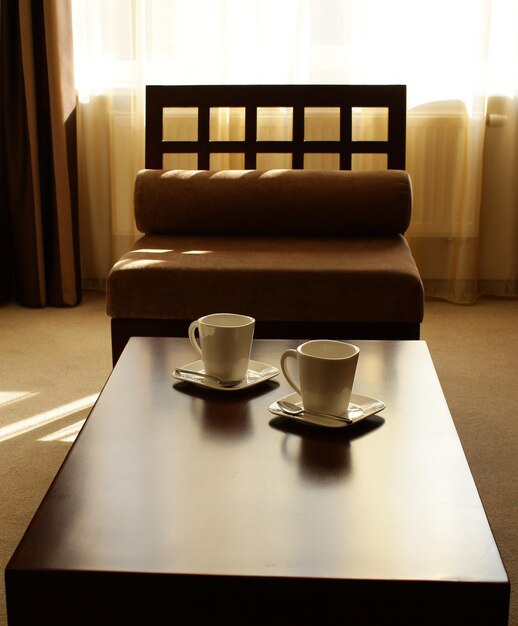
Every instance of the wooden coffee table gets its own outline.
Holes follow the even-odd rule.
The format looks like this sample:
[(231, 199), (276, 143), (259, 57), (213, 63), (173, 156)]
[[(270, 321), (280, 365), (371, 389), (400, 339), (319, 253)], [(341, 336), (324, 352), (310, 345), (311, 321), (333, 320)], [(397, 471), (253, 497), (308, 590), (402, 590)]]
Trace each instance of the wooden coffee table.
[[(361, 351), (354, 392), (385, 400), (387, 409), (352, 427), (327, 429), (301, 424), (270, 414), (269, 404), (291, 391), (282, 375), (242, 391), (216, 391), (173, 380), (172, 369), (196, 359), (186, 339), (135, 338), (130, 341), (5, 571), (9, 626), (51, 625), (158, 624), (315, 624), (472, 626), (507, 625), (510, 585), (425, 343), (421, 341), (358, 341)], [(278, 367), (282, 351), (301, 342), (294, 341), (255, 340), (252, 358)]]

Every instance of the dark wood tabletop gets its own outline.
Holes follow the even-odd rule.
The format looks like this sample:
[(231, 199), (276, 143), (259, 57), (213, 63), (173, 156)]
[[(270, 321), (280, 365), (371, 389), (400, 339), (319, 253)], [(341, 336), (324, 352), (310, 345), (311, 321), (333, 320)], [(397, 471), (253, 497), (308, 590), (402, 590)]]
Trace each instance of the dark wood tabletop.
[[(509, 582), (425, 343), (421, 341), (358, 341), (360, 356), (353, 392), (384, 400), (386, 409), (349, 428), (318, 428), (273, 415), (267, 408), (273, 401), (292, 391), (281, 374), (250, 389), (219, 392), (172, 379), (173, 369), (197, 359), (186, 338), (132, 338), (126, 348), (7, 567), (6, 584), (9, 625), (206, 624), (213, 620), (228, 624), (318, 624), (328, 623), (421, 625), (507, 625)], [(299, 341), (255, 340), (251, 358), (278, 367), (281, 353)]]

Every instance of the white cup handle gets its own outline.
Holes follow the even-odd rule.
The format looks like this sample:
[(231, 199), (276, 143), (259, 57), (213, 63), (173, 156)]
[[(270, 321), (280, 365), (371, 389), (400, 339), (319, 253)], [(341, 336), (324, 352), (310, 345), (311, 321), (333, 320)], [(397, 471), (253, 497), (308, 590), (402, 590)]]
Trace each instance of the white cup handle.
[(192, 346), (201, 356), (202, 354), (201, 347), (196, 339), (195, 334), (197, 327), (199, 330), (199, 322), (196, 320), (191, 323), (188, 330), (188, 335), (190, 342)]
[(288, 359), (293, 358), (297, 363), (297, 358), (298, 352), (294, 349), (289, 349), (282, 354), (280, 362), (281, 368), (284, 375), (288, 382), (295, 391), (301, 395), (301, 390), (300, 385), (292, 376), (288, 369), (286, 362)]

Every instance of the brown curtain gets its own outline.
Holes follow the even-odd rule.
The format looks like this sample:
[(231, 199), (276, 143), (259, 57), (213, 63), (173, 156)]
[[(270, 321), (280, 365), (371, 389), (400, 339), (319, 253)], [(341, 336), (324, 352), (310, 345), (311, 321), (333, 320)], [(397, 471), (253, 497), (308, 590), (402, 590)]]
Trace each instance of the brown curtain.
[(2, 106), (0, 112), (0, 181), (1, 185), (0, 224), (0, 303), (15, 299), (21, 304), (29, 307), (74, 305), (81, 301), (78, 235), (75, 97), (73, 76), (71, 0), (0, 0), (0, 78)]

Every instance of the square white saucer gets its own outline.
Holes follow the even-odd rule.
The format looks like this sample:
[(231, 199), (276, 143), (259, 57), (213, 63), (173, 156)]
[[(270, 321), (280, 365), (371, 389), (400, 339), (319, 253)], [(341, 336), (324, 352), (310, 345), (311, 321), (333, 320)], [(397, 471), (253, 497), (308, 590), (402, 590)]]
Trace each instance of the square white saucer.
[(213, 380), (204, 377), (205, 372), (203, 362), (199, 360), (182, 366), (180, 368), (190, 370), (194, 373), (179, 372), (176, 368), (171, 375), (176, 379), (185, 382), (189, 382), (202, 387), (226, 391), (236, 391), (252, 387), (262, 382), (270, 379), (278, 375), (280, 371), (277, 367), (267, 364), (252, 360), (249, 361), (249, 366), (246, 377), (234, 386), (224, 386)]
[[(314, 425), (332, 428), (341, 428), (353, 425), (362, 420), (383, 410), (386, 406), (384, 402), (368, 396), (352, 393), (348, 411), (348, 415), (352, 422), (340, 421), (339, 416), (335, 419), (330, 419), (310, 412), (299, 415), (291, 415), (282, 410), (276, 401), (269, 406), (269, 411), (275, 415)], [(302, 408), (303, 408), (301, 397), (298, 393), (292, 393), (280, 399), (293, 403)]]

